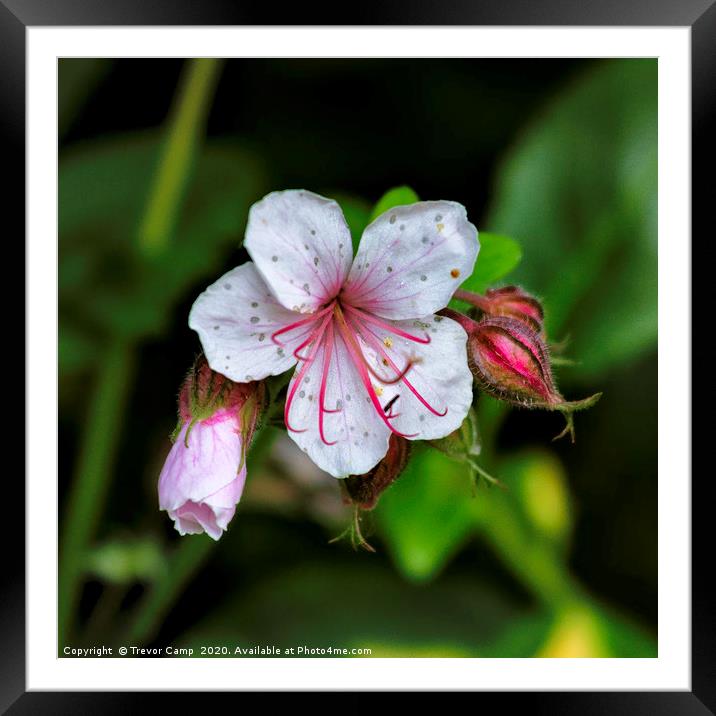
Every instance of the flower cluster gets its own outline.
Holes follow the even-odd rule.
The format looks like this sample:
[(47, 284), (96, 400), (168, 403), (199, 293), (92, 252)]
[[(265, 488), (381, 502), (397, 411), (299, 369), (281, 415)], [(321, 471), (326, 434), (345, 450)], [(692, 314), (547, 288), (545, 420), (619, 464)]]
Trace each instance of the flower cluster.
[[(375, 219), (365, 230), (354, 257), (348, 225), (337, 203), (306, 190), (271, 193), (250, 209), (244, 244), (251, 260), (226, 273), (198, 297), (191, 310), (188, 323), (199, 335), (204, 353), (180, 393), (180, 419), (176, 439), (160, 477), (160, 502), (182, 534), (205, 531), (217, 540), (233, 516), (246, 476), (245, 453), (264, 403), (264, 379), (294, 370), (279, 398), (288, 435), (322, 469), (343, 481), (348, 499), (360, 509), (371, 509), (384, 489), (400, 474), (407, 461), (410, 440), (437, 441), (460, 430), (473, 404), (473, 384), (512, 403), (568, 410), (553, 382), (544, 337), (542, 307), (536, 299), (513, 287), (488, 291), (484, 297), (459, 291), (460, 284), (472, 273), (479, 249), (478, 233), (459, 203), (433, 200), (395, 207)], [(454, 295), (473, 304), (479, 316), (469, 317), (446, 307)]]

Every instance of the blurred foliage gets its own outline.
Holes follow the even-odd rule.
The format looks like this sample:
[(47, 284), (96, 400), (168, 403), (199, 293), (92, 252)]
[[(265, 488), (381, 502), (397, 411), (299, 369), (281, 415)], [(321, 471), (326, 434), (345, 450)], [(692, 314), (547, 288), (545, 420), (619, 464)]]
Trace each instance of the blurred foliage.
[(107, 58), (88, 58), (80, 62), (72, 62), (61, 58), (59, 62), (58, 83), (58, 130), (60, 137), (64, 135), (96, 88), (109, 72), (113, 61)]
[[(158, 447), (136, 449), (133, 460), (110, 469), (122, 435), (114, 427), (98, 438), (101, 425), (119, 425), (120, 411), (101, 422), (95, 417), (107, 401), (119, 411), (124, 400), (101, 388), (113, 355), (134, 356), (147, 345), (159, 346), (156, 366), (190, 361), (193, 355), (174, 355), (167, 334), (178, 325), (187, 333), (182, 312), (200, 289), (236, 261), (249, 205), (276, 185), (275, 152), (239, 138), (202, 140), (215, 83), (212, 70), (194, 68), (197, 87), (182, 73), (175, 102), (162, 129), (119, 134), (73, 143), (61, 153), (59, 184), (59, 355), (62, 411), (74, 400), (92, 405), (83, 435), (97, 443), (86, 465), (104, 466), (95, 486), (86, 468), (83, 508), (92, 525), (102, 512), (101, 487), (104, 480), (122, 481), (127, 466), (151, 486), (152, 497), (131, 526), (76, 545), (85, 578), (103, 583), (101, 596), (83, 612), (85, 629), (74, 638), (92, 643), (121, 638), (140, 644), (243, 645), (370, 647), (374, 656), (655, 656), (655, 634), (602, 601), (575, 577), (570, 560), (582, 507), (573, 495), (574, 479), (559, 448), (547, 447), (538, 436), (507, 448), (498, 440), (507, 409), (483, 395), (478, 399), (479, 441), (473, 454), (504, 487), (476, 484), (467, 465), (425, 445), (416, 446), (408, 467), (364, 521), (379, 554), (368, 556), (326, 543), (349, 517), (337, 487), (270, 427), (259, 436), (249, 455), (249, 481), (234, 524), (218, 545), (204, 536), (176, 539), (153, 500)], [(481, 248), (474, 272), (462, 286), (478, 293), (499, 282), (518, 282), (544, 299), (550, 340), (571, 336), (565, 354), (579, 362), (564, 372), (570, 380), (594, 381), (654, 350), (656, 338), (656, 61), (625, 60), (600, 63), (576, 77), (532, 118), (498, 169), (488, 218), (479, 224)], [(60, 129), (65, 134), (110, 66), (90, 60), (60, 63)], [(417, 191), (402, 184), (377, 197), (309, 186), (338, 200), (350, 227), (355, 248), (369, 221), (390, 207), (417, 201)], [(150, 442), (171, 428), (174, 394), (164, 394), (168, 409), (143, 421), (149, 380), (139, 375), (134, 387), (115, 380), (117, 393), (140, 392), (132, 422), (151, 426)], [(159, 196), (160, 251), (148, 253), (142, 239), (153, 197)], [(454, 90), (461, 108), (475, 88), (457, 71), (452, 88), (441, 85), (441, 96)], [(124, 591), (141, 584), (141, 597), (123, 605)], [(460, 132), (474, 132), (472, 120), (462, 119)], [(290, 148), (291, 136), (280, 133), (275, 140)], [(425, 114), (438, 121), (433, 99)], [(410, 171), (387, 186), (414, 176)]]
[(565, 469), (554, 454), (543, 449), (539, 449), (509, 456), (501, 465), (501, 473), (507, 479), (518, 500), (519, 508), (540, 533), (548, 538), (558, 548), (566, 551), (573, 526), (575, 507), (571, 504)]
[(150, 537), (139, 537), (137, 538), (116, 538), (93, 548), (87, 557), (87, 572), (102, 580), (111, 583), (130, 585), (139, 582), (149, 583), (163, 576), (167, 568), (161, 545), (154, 539)]
[(171, 248), (163, 255), (147, 260), (135, 238), (162, 142), (156, 134), (113, 138), (84, 147), (64, 158), (60, 165), (59, 200), (60, 263), (59, 269), (60, 317), (60, 367), (64, 374), (84, 367), (97, 354), (93, 345), (111, 333), (136, 338), (164, 331), (176, 304), (199, 279), (213, 277), (229, 251), (240, 245), (248, 207), (260, 192), (263, 182), (259, 161), (235, 145), (221, 142), (207, 147), (199, 154)]
[[(284, 574), (280, 573), (256, 588), (225, 599), (224, 604), (181, 639), (182, 645), (214, 644), (274, 644), (280, 647), (297, 645), (320, 646), (371, 647), (375, 656), (471, 656), (485, 648), (499, 636), (501, 627), (519, 616), (519, 610), (488, 586), (460, 580), (445, 581), (432, 592), (428, 593), (406, 583), (389, 570), (363, 562), (359, 565), (328, 570), (307, 566)], [(332, 602), (341, 607), (331, 611), (331, 619), (326, 619), (325, 599), (328, 592)], [(379, 594), (375, 590), (375, 584), (382, 585)]]
[(471, 500), (471, 483), (463, 465), (434, 450), (422, 450), (414, 455), (405, 471), (394, 485), (383, 495), (376, 511), (382, 534), (398, 569), (409, 579), (419, 581), (430, 580), (453, 557), (470, 533), (474, 522), (473, 511), (475, 503)]
[(522, 259), (522, 250), (518, 242), (507, 236), (480, 231), (479, 236), (480, 247), (477, 261), (472, 275), (461, 285), (462, 289), (481, 293), (496, 282), (504, 278), (516, 268)]
[(595, 378), (614, 364), (633, 359), (654, 347), (657, 331), (657, 64), (652, 59), (607, 63), (594, 69), (546, 108), (511, 151), (496, 179), (493, 203), (486, 224), (514, 237), (529, 257), (516, 272), (514, 278), (541, 295), (547, 308), (547, 328), (551, 335), (571, 335), (570, 353), (580, 358), (574, 374)]

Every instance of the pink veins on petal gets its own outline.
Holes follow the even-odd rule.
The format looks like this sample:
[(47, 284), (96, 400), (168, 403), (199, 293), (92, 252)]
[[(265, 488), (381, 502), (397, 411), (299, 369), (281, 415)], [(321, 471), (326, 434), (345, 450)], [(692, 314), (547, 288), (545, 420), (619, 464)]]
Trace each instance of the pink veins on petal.
[(355, 315), (365, 322), (373, 324), (401, 337), (414, 342), (424, 344), (429, 344), (431, 340), (430, 336), (426, 333), (424, 338), (420, 338), (404, 331), (364, 311), (349, 305), (345, 305), (346, 310)]
[(367, 362), (356, 340), (356, 336), (347, 325), (344, 317), (340, 314), (338, 321), (338, 327), (346, 343), (347, 348), (355, 366), (358, 372), (359, 376), (378, 415), (384, 423), (391, 431), (399, 436), (409, 438), (417, 436), (417, 433), (411, 434), (404, 434), (392, 426), (390, 422), (391, 418), (385, 414), (372, 384), (371, 384), (367, 368)]
[[(380, 341), (373, 331), (367, 326), (363, 326), (364, 331), (361, 335), (367, 343), (369, 343), (379, 354), (384, 361), (387, 361), (391, 368), (398, 373), (399, 370), (393, 361), (384, 349)], [(415, 396), (430, 412), (439, 417), (444, 417), (448, 411), (447, 407), (441, 412), (432, 407), (412, 384), (403, 373), (402, 381)]]
[(328, 325), (323, 354), (323, 365), (321, 381), (319, 393), (319, 433), (322, 441), (327, 445), (334, 445), (338, 441), (329, 441), (325, 438), (323, 421), (325, 413), (335, 413), (340, 412), (340, 408), (335, 410), (329, 410), (325, 408), (325, 395), (327, 387), (327, 383), (334, 343), (334, 325), (332, 321)]
[[(288, 392), (284, 410), (284, 418), (287, 429), (293, 432), (306, 432), (307, 428), (295, 428), (290, 421), (290, 413), (297, 392), (306, 374), (320, 356), (322, 360), (320, 385), (318, 399), (318, 429), (321, 441), (326, 445), (333, 445), (337, 443), (326, 438), (324, 423), (326, 414), (342, 413), (342, 408), (330, 409), (326, 407), (325, 401), (336, 339), (336, 330), (341, 337), (362, 384), (379, 418), (393, 433), (406, 438), (416, 437), (419, 433), (405, 434), (396, 429), (390, 422), (401, 415), (392, 411), (397, 395), (385, 409), (381, 405), (375, 388), (371, 381), (371, 376), (384, 385), (394, 385), (403, 383), (425, 408), (438, 417), (445, 417), (448, 408), (441, 412), (434, 408), (421, 394), (407, 377), (416, 361), (410, 358), (401, 370), (385, 350), (373, 327), (383, 330), (412, 342), (425, 345), (432, 341), (426, 332), (423, 337), (414, 335), (363, 310), (335, 299), (314, 314), (284, 326), (274, 332), (270, 337), (276, 345), (285, 346), (277, 337), (313, 323), (308, 335), (293, 352), (294, 357), (303, 364), (297, 370)], [(359, 339), (374, 349), (394, 375), (382, 376), (371, 366), (360, 346)], [(309, 346), (308, 356), (300, 353)]]
[(284, 347), (284, 344), (278, 341), (276, 337), (300, 327), (313, 322), (330, 311), (333, 306), (329, 306), (307, 318), (295, 322), (283, 327), (278, 330), (273, 332), (271, 336), (272, 341), (279, 346)]
[(308, 340), (298, 348), (305, 347), (310, 341), (314, 342), (308, 357), (305, 360), (301, 368), (295, 376), (294, 382), (289, 391), (286, 401), (284, 411), (284, 420), (288, 430), (295, 432), (305, 432), (307, 429), (297, 429), (292, 427), (289, 420), (289, 413), (296, 393), (307, 371), (312, 364), (321, 345), (321, 340), (326, 328), (330, 322), (331, 318), (329, 313), (312, 333)]

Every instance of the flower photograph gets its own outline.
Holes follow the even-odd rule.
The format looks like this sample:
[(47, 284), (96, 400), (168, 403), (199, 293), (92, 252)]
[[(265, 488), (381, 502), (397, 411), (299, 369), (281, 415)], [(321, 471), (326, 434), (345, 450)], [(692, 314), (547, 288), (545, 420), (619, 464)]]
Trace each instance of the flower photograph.
[(58, 60), (59, 472), (58, 656), (68, 658), (124, 649), (128, 657), (241, 658), (507, 657), (657, 657), (657, 60), (651, 59), (145, 59), (66, 58)]

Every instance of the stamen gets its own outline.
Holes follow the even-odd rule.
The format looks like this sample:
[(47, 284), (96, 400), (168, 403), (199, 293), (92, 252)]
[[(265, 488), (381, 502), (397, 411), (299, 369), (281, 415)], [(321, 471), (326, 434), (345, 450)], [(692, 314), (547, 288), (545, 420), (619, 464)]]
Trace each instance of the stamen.
[(417, 436), (417, 433), (413, 434), (404, 434), (393, 427), (390, 423), (390, 419), (385, 414), (370, 380), (366, 366), (365, 359), (341, 312), (340, 308), (337, 307), (336, 315), (338, 327), (340, 332), (345, 341), (350, 356), (359, 374), (359, 376), (377, 413), (386, 426), (394, 433), (402, 437), (409, 438)]
[[(366, 367), (371, 374), (378, 380), (385, 385), (394, 385), (400, 383), (416, 363), (414, 359), (409, 359), (402, 371), (398, 371), (394, 366), (393, 369), (396, 374), (396, 378), (385, 378), (379, 375), (364, 357)], [(363, 339), (363, 332), (366, 328), (357, 323), (354, 317), (351, 321), (351, 328)], [(383, 358), (383, 363), (386, 367), (390, 367), (390, 362), (385, 358)]]
[(276, 339), (277, 336), (295, 329), (299, 327), (315, 321), (332, 309), (332, 304), (304, 319), (300, 320), (281, 328), (271, 334), (271, 338), (274, 343), (282, 347), (286, 345)]
[(318, 417), (319, 427), (319, 432), (322, 442), (328, 446), (335, 445), (337, 441), (328, 441), (325, 436), (323, 427), (324, 413), (329, 412), (331, 413), (340, 412), (340, 410), (326, 410), (324, 406), (325, 395), (327, 386), (327, 381), (331, 358), (333, 352), (334, 334), (333, 321), (328, 325), (326, 340), (324, 346), (324, 357), (322, 375), (319, 396), (319, 413)]
[[(367, 341), (383, 358), (388, 360), (392, 368), (398, 373), (398, 370), (396, 365), (384, 350), (382, 344), (376, 335), (370, 328), (366, 327), (367, 336)], [(442, 412), (438, 411), (430, 405), (415, 387), (410, 382), (406, 377), (402, 377), (402, 381), (421, 403), (432, 413), (438, 417), (444, 417), (448, 411), (448, 407)]]
[(365, 312), (352, 306), (346, 304), (344, 308), (358, 317), (362, 320), (380, 327), (396, 335), (421, 344), (429, 344), (431, 340), (430, 336), (426, 333), (424, 338), (420, 338), (406, 332), (388, 323), (377, 318), (373, 315)]
[(293, 352), (293, 356), (299, 361), (304, 361), (308, 360), (306, 357), (299, 355), (299, 351), (305, 347), (314, 339), (315, 331), (311, 331), (308, 338), (297, 347)]
[(284, 421), (288, 430), (292, 432), (305, 432), (307, 429), (295, 429), (290, 424), (289, 417), (290, 409), (296, 393), (302, 381), (305, 374), (312, 364), (314, 360), (322, 339), (326, 328), (332, 319), (332, 315), (328, 314), (324, 318), (319, 327), (313, 332), (311, 337), (316, 339), (308, 357), (301, 368), (296, 375), (292, 386), (287, 397), (284, 410)]

